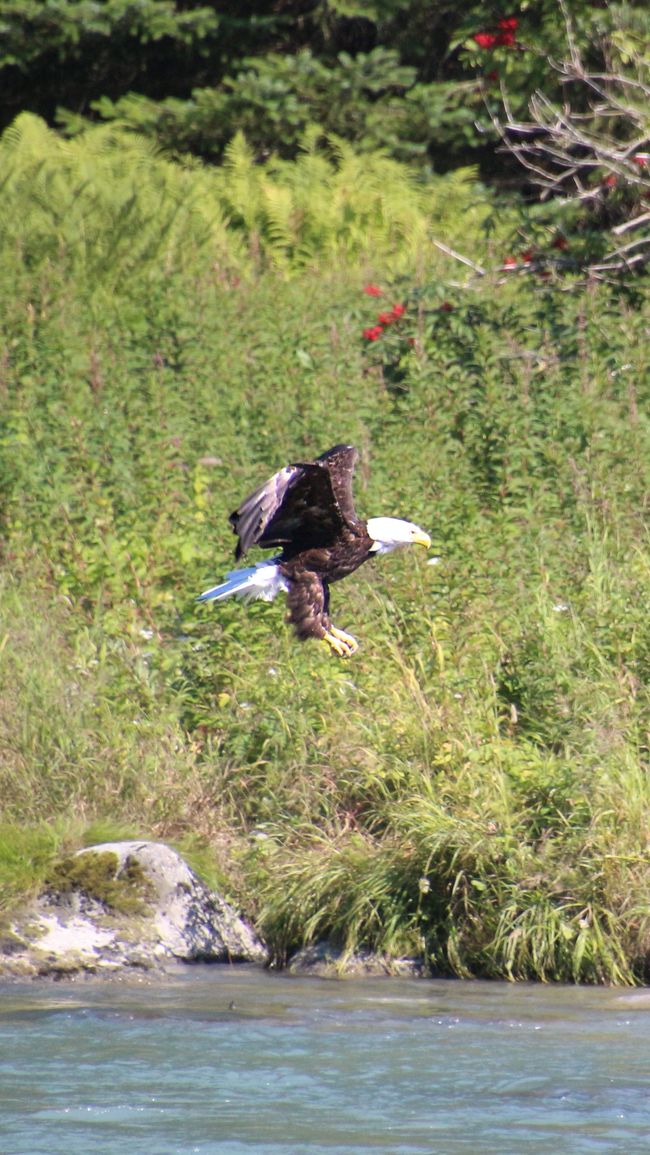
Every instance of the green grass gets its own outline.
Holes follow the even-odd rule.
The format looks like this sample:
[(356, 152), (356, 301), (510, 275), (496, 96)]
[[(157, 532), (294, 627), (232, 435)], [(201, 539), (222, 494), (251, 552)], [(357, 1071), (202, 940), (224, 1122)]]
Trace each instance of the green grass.
[[(416, 950), (443, 974), (633, 983), (648, 978), (648, 794), (650, 554), (646, 527), (650, 453), (647, 303), (614, 288), (499, 274), (460, 283), (458, 264), (425, 253), (409, 274), (387, 244), (375, 257), (312, 260), (255, 261), (241, 248), (242, 222), (223, 223), (228, 267), (206, 261), (206, 236), (177, 221), (183, 259), (142, 248), (131, 265), (125, 239), (99, 263), (35, 215), (21, 255), (7, 233), (0, 241), (2, 577), (0, 584), (0, 868), (4, 906), (37, 889), (58, 858), (115, 834), (169, 839), (256, 919), (279, 959), (303, 942), (326, 934), (348, 950), (363, 944), (393, 955)], [(227, 514), (247, 491), (288, 460), (316, 454), (341, 439), (357, 443), (363, 456), (355, 490), (360, 513), (404, 515), (431, 531), (439, 564), (405, 553), (368, 567), (333, 591), (334, 620), (361, 638), (361, 651), (347, 664), (290, 637), (281, 604), (197, 606), (193, 597), (233, 564)], [(360, 338), (383, 304), (407, 302), (406, 316), (374, 344)], [(361, 292), (370, 279), (387, 287), (379, 302)], [(476, 219), (474, 255), (491, 251)], [(28, 182), (10, 195), (28, 201)]]

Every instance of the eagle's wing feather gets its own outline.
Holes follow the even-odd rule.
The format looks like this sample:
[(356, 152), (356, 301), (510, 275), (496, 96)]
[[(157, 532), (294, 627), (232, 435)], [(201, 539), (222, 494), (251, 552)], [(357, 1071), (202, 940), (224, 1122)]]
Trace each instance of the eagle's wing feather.
[(230, 522), (239, 538), (235, 556), (238, 560), (254, 545), (266, 548), (291, 545), (293, 549), (307, 549), (325, 547), (333, 543), (346, 525), (352, 527), (359, 524), (352, 499), (352, 475), (358, 454), (352, 446), (336, 446), (311, 463), (293, 463), (278, 471), (262, 486), (252, 493), (230, 517)]
[(357, 449), (350, 445), (336, 445), (318, 458), (317, 462), (325, 464), (328, 470), (335, 499), (345, 521), (351, 528), (360, 525), (355, 509), (352, 490), (353, 474), (359, 455)]
[(239, 537), (235, 555), (238, 560), (254, 545), (260, 542), (273, 518), (281, 508), (287, 491), (294, 482), (302, 467), (297, 465), (288, 465), (276, 473), (264, 484), (247, 497), (240, 507), (230, 515), (230, 521), (234, 531)]

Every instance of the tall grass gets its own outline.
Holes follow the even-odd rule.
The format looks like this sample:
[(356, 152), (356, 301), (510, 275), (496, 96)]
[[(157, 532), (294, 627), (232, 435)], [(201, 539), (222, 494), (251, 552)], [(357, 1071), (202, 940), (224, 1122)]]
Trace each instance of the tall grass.
[[(646, 527), (649, 451), (646, 305), (610, 289), (502, 276), (460, 285), (455, 269), (424, 256), (409, 278), (387, 254), (407, 234), (387, 224), (385, 256), (360, 265), (358, 243), (309, 241), (332, 265), (313, 268), (301, 248), (305, 236), (243, 224), (216, 194), (212, 224), (180, 194), (188, 181), (201, 204), (203, 184), (270, 180), (310, 207), (307, 185), (322, 162), (315, 151), (290, 170), (242, 171), (189, 172), (149, 154), (149, 166), (136, 162), (140, 142), (96, 138), (97, 156), (68, 153), (56, 172), (51, 138), (33, 144), (33, 170), (15, 133), (2, 146), (21, 153), (3, 192), (20, 228), (0, 234), (2, 577), (0, 588), (0, 865), (11, 900), (39, 882), (52, 855), (80, 844), (100, 827), (178, 840), (206, 860), (267, 934), (279, 958), (307, 939), (327, 934), (349, 950), (362, 943), (390, 954), (417, 950), (440, 972), (526, 978), (630, 982), (647, 977), (648, 919), (649, 554)], [(406, 515), (431, 530), (440, 562), (396, 554), (333, 590), (334, 619), (363, 640), (355, 659), (345, 664), (291, 638), (280, 605), (197, 607), (193, 596), (232, 565), (227, 514), (248, 490), (284, 462), (316, 453), (345, 438), (363, 452), (356, 490), (360, 513)], [(120, 165), (131, 184), (169, 180), (177, 223), (145, 243), (145, 192), (128, 228), (142, 229), (141, 247), (108, 242)], [(406, 301), (406, 317), (372, 344), (360, 338), (377, 310), (361, 286), (366, 280), (385, 281), (385, 302)], [(65, 185), (58, 231), (37, 175)], [(256, 230), (269, 255), (256, 263), (251, 242)], [(331, 171), (334, 180), (354, 158), (340, 157)], [(104, 200), (91, 193), (102, 172)]]

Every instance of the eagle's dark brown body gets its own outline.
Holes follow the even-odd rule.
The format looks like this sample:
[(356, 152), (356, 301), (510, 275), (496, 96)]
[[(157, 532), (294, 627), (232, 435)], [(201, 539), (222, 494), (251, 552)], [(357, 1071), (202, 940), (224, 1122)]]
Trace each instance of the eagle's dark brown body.
[(373, 542), (363, 521), (356, 516), (352, 494), (352, 474), (359, 454), (353, 446), (338, 445), (319, 457), (315, 462), (289, 465), (246, 499), (229, 519), (239, 539), (235, 554), (239, 560), (252, 545), (283, 547), (277, 561), (287, 584), (288, 619), (300, 639), (325, 638), (332, 633), (332, 624), (329, 615), (329, 585), (351, 574), (372, 555)]
[(299, 638), (322, 637), (331, 630), (331, 621), (329, 617), (329, 585), (350, 575), (372, 556), (371, 550), (373, 543), (362, 523), (357, 531), (349, 530), (342, 534), (340, 542), (327, 549), (312, 548), (287, 559), (281, 554), (280, 569), (290, 585), (287, 595), (288, 619)]
[(313, 461), (287, 465), (251, 494), (229, 518), (238, 539), (234, 557), (239, 561), (252, 546), (280, 549), (278, 556), (245, 569), (234, 570), (222, 584), (205, 591), (198, 600), (219, 600), (232, 596), (271, 600), (281, 591), (286, 592), (290, 620), (299, 639), (322, 638), (333, 652), (346, 657), (357, 649), (357, 640), (334, 626), (329, 615), (329, 585), (346, 577), (379, 552), (387, 552), (397, 546), (414, 543), (430, 546), (430, 538), (414, 524), (393, 518), (376, 518), (367, 523), (356, 516), (352, 493), (352, 475), (358, 455), (355, 447), (339, 444)]

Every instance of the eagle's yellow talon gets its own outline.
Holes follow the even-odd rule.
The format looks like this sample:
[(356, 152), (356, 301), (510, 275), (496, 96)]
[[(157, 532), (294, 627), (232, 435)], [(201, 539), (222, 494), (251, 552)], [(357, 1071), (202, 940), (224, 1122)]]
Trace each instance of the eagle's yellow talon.
[(351, 653), (356, 652), (359, 646), (359, 644), (353, 636), (345, 632), (330, 624), (329, 631), (335, 638), (345, 645), (349, 647)]
[(341, 638), (336, 636), (333, 632), (328, 631), (324, 635), (322, 639), (334, 653), (341, 657), (350, 657), (357, 647), (355, 642), (354, 647)]

